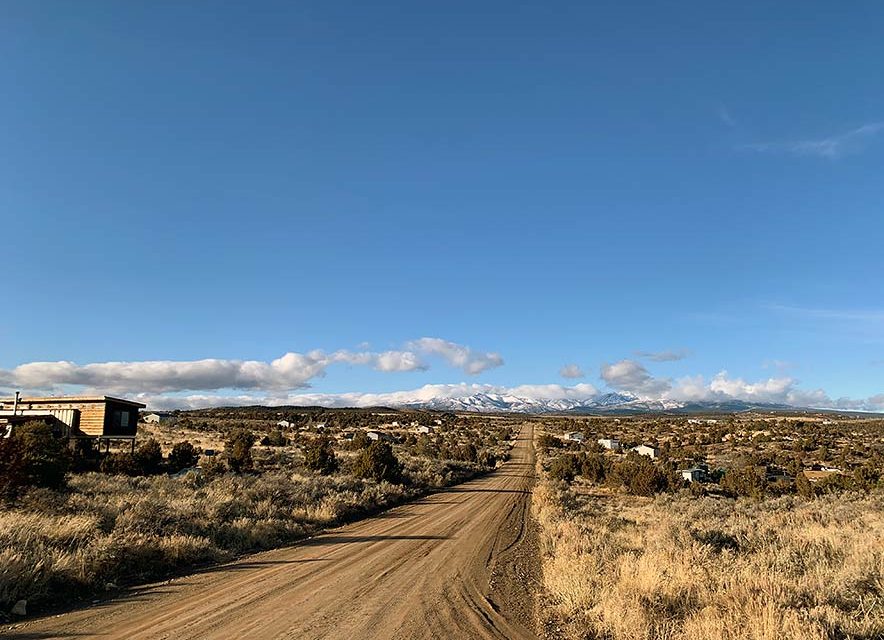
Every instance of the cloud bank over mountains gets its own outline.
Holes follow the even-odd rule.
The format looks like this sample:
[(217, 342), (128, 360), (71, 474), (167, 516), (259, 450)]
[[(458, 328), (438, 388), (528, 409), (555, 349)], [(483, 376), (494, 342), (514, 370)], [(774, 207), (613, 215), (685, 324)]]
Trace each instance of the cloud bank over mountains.
[(416, 389), (382, 393), (365, 393), (357, 392), (333, 394), (317, 393), (303, 393), (272, 395), (254, 395), (222, 396), (207, 394), (200, 394), (181, 396), (154, 396), (147, 394), (136, 396), (142, 401), (146, 401), (154, 408), (194, 408), (235, 405), (262, 405), (275, 406), (288, 405), (342, 407), (392, 406), (425, 403), (440, 399), (464, 398), (478, 394), (489, 394), (528, 398), (540, 400), (582, 400), (598, 395), (598, 389), (590, 384), (579, 384), (570, 387), (556, 384), (540, 385), (523, 385), (511, 387), (474, 383), (454, 383), (450, 384), (428, 384)]
[[(431, 360), (439, 360), (471, 377), (503, 365), (502, 356), (438, 338), (425, 337), (407, 342), (402, 350), (374, 351), (369, 350), (328, 352), (316, 350), (305, 353), (289, 352), (271, 361), (219, 359), (176, 361), (105, 362), (80, 365), (69, 361), (25, 363), (9, 370), (0, 370), (0, 388), (24, 390), (29, 393), (59, 394), (74, 391), (124, 395), (141, 399), (154, 408), (191, 408), (242, 404), (352, 406), (395, 405), (425, 403), (433, 400), (460, 398), (481, 394), (521, 398), (533, 401), (588, 401), (608, 391), (624, 393), (642, 400), (679, 403), (740, 401), (820, 408), (884, 411), (884, 392), (864, 399), (832, 398), (822, 389), (801, 390), (796, 379), (788, 376), (772, 377), (752, 382), (730, 375), (725, 369), (713, 376), (655, 377), (639, 360), (625, 359), (601, 365), (599, 379), (605, 384), (602, 390), (589, 383), (505, 386), (475, 383), (429, 384), (410, 390), (379, 393), (309, 393), (312, 380), (323, 377), (333, 365), (361, 366), (385, 373), (428, 371)], [(655, 362), (667, 362), (682, 358), (684, 352), (642, 353), (642, 357)], [(569, 380), (584, 377), (584, 370), (576, 364), (567, 364), (558, 373)]]
[(681, 402), (719, 402), (729, 400), (740, 400), (748, 402), (792, 405), (797, 407), (834, 408), (848, 410), (866, 410), (877, 411), (884, 410), (884, 394), (878, 394), (869, 398), (858, 400), (847, 398), (832, 399), (823, 389), (806, 390), (798, 388), (798, 380), (788, 376), (769, 378), (750, 383), (739, 377), (732, 377), (724, 369), (707, 381), (703, 376), (688, 376), (676, 379), (654, 377), (641, 363), (626, 359), (613, 364), (602, 364), (601, 377), (611, 389), (631, 393), (641, 398), (656, 400), (671, 400)]

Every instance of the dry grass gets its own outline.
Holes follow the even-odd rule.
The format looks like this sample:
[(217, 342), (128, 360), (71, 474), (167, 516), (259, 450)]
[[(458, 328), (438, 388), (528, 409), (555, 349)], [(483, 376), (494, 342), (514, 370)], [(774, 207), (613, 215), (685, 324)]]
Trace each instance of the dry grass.
[(605, 491), (582, 492), (546, 480), (535, 488), (532, 507), (542, 529), (544, 583), (558, 624), (568, 638), (651, 639), (772, 640), (884, 639), (884, 495), (840, 495), (808, 501), (789, 497), (759, 501), (694, 498), (689, 495), (636, 498)]
[(32, 490), (15, 508), (0, 508), (0, 614), (19, 599), (28, 599), (29, 608), (45, 608), (120, 586), (163, 577), (177, 570), (229, 559), (242, 553), (282, 546), (328, 527), (364, 516), (426, 492), (473, 476), (479, 467), (463, 463), (407, 459), (408, 485), (399, 485), (356, 478), (344, 473), (327, 476), (278, 471), (255, 476), (228, 474), (216, 477), (125, 477), (90, 473), (71, 476), (69, 491)]

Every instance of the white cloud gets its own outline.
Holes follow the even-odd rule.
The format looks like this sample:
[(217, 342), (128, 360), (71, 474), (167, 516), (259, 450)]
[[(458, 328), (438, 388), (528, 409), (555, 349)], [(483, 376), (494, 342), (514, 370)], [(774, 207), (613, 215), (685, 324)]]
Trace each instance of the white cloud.
[(409, 352), (390, 352), (380, 353), (339, 351), (329, 355), (319, 350), (304, 354), (290, 352), (270, 362), (247, 360), (206, 359), (193, 361), (164, 361), (110, 362), (81, 365), (71, 362), (35, 362), (21, 365), (3, 375), (6, 384), (31, 389), (50, 389), (61, 386), (80, 386), (116, 392), (142, 391), (163, 393), (190, 390), (247, 389), (281, 390), (307, 387), (311, 379), (324, 375), (328, 366), (334, 363), (346, 363), (369, 366), (381, 371), (412, 371), (426, 368), (416, 355)]
[(762, 403), (785, 404), (804, 407), (823, 407), (832, 406), (832, 402), (822, 389), (804, 390), (797, 388), (797, 381), (790, 377), (770, 378), (754, 382), (748, 382), (741, 378), (731, 378), (727, 371), (721, 371), (707, 383), (702, 376), (687, 377), (677, 380), (672, 389), (667, 395), (669, 399), (688, 401), (721, 401), (734, 399)]
[[(334, 352), (287, 353), (272, 361), (217, 359), (180, 361), (105, 362), (82, 365), (67, 361), (26, 363), (10, 370), (0, 370), (0, 387), (35, 392), (63, 393), (78, 387), (87, 391), (142, 398), (155, 408), (213, 406), (239, 404), (355, 406), (392, 405), (485, 393), (510, 395), (535, 399), (589, 399), (600, 393), (593, 385), (584, 383), (568, 386), (554, 384), (505, 387), (478, 383), (432, 384), (408, 391), (327, 394), (298, 391), (309, 387), (312, 380), (325, 375), (328, 368), (336, 363), (370, 367), (380, 372), (421, 371), (429, 368), (421, 357), (434, 355), (472, 375), (503, 363), (499, 354), (474, 351), (468, 347), (435, 338), (424, 338), (409, 343), (406, 349), (380, 352), (339, 350)], [(862, 399), (840, 398), (832, 400), (823, 389), (801, 389), (796, 379), (783, 375), (750, 382), (722, 371), (709, 379), (697, 375), (675, 379), (654, 377), (642, 363), (627, 359), (601, 366), (601, 377), (610, 389), (627, 391), (647, 400), (722, 401), (730, 399), (808, 407), (884, 411), (884, 393)], [(577, 365), (565, 365), (560, 374), (584, 374)]]
[(655, 378), (639, 363), (629, 360), (624, 360), (610, 365), (602, 365), (601, 376), (610, 387), (616, 390), (627, 391), (645, 399), (690, 402), (739, 400), (748, 402), (778, 404), (802, 407), (878, 411), (884, 410), (884, 393), (863, 399), (841, 398), (833, 401), (823, 389), (800, 389), (797, 380), (791, 377), (772, 377), (752, 382), (730, 376), (727, 371), (721, 371), (709, 380), (700, 375), (683, 377), (674, 381), (667, 378)]
[[(884, 411), (884, 393), (880, 393), (861, 401), (862, 405), (862, 410), (875, 411)], [(846, 398), (842, 398), (835, 402), (835, 407), (840, 408), (844, 408), (841, 403), (848, 404), (855, 401)]]
[(811, 156), (832, 159), (836, 159), (847, 155), (861, 152), (875, 136), (884, 130), (884, 122), (873, 122), (843, 133), (820, 139), (813, 139), (785, 142), (759, 143), (747, 145), (748, 149), (764, 153), (785, 153), (798, 156)]
[(425, 337), (408, 343), (407, 348), (424, 354), (440, 356), (452, 366), (460, 368), (469, 375), (476, 375), (488, 369), (498, 367), (503, 364), (503, 358), (496, 352), (476, 352), (469, 347), (438, 338)]
[(305, 387), (310, 379), (323, 375), (326, 368), (335, 358), (320, 352), (312, 352), (308, 354), (288, 353), (270, 362), (212, 359), (185, 361), (110, 362), (81, 365), (71, 362), (35, 362), (21, 365), (5, 374), (11, 383), (28, 389), (49, 389), (67, 385), (106, 389), (111, 392), (127, 391), (170, 392), (186, 390), (212, 390), (226, 388), (244, 388), (280, 389)]
[[(181, 408), (198, 408), (218, 406), (251, 405), (282, 406), (280, 405), (344, 407), (394, 406), (446, 398), (463, 398), (479, 393), (518, 397), (536, 400), (588, 400), (597, 396), (600, 390), (587, 382), (569, 386), (556, 384), (522, 385), (511, 387), (462, 382), (453, 384), (430, 384), (411, 390), (376, 393), (361, 393), (262, 392), (239, 394), (207, 393), (197, 394), (144, 392), (130, 396), (145, 403), (152, 409)], [(802, 390), (796, 386), (796, 381), (790, 378), (774, 378), (753, 382), (731, 377), (723, 370), (708, 381), (701, 376), (684, 377), (674, 381), (654, 379), (650, 374), (620, 362), (608, 366), (609, 379), (629, 382), (629, 391), (646, 398), (655, 400), (702, 401), (742, 400), (751, 402), (784, 404), (803, 407), (832, 408), (847, 410), (884, 411), (884, 393), (864, 399), (840, 398), (833, 401), (822, 389)], [(663, 393), (653, 394), (635, 390), (664, 389)]]
[(630, 392), (642, 398), (655, 399), (662, 397), (670, 390), (671, 386), (668, 380), (655, 378), (651, 375), (643, 365), (633, 360), (624, 359), (613, 364), (603, 364), (601, 368), (601, 377), (609, 387), (617, 390)]
[(409, 352), (387, 351), (377, 355), (375, 367), (377, 370), (386, 372), (399, 371), (426, 370), (428, 367), (422, 363), (418, 357), (414, 354)]
[(339, 350), (332, 353), (317, 350), (306, 353), (289, 352), (272, 361), (225, 359), (206, 359), (190, 361), (148, 361), (91, 363), (83, 365), (67, 361), (26, 363), (9, 370), (0, 370), (0, 385), (35, 390), (55, 390), (66, 387), (83, 387), (109, 393), (173, 393), (187, 391), (209, 391), (227, 389), (257, 389), (270, 392), (278, 392), (309, 387), (311, 380), (325, 375), (328, 366), (339, 363), (369, 367), (382, 372), (422, 371), (429, 368), (420, 355), (441, 355), (445, 361), (471, 374), (477, 374), (489, 368), (502, 365), (503, 361), (499, 354), (476, 352), (467, 347), (437, 338), (422, 338), (407, 349), (380, 352)]
[(688, 356), (688, 352), (685, 350), (679, 350), (675, 351), (671, 350), (668, 350), (659, 352), (637, 351), (634, 353), (641, 358), (656, 362), (666, 362), (682, 360)]
[(565, 364), (559, 371), (559, 375), (564, 378), (573, 379), (585, 377), (585, 374), (579, 365), (575, 364)]
[(723, 371), (714, 376), (708, 387), (713, 394), (719, 394), (734, 398), (747, 399), (758, 399), (766, 402), (771, 400), (784, 398), (794, 384), (794, 380), (790, 378), (773, 378), (749, 384), (740, 378), (729, 378), (727, 371)]
[[(441, 398), (460, 398), (480, 393), (519, 397), (537, 400), (558, 400), (562, 399), (589, 400), (600, 393), (593, 385), (584, 383), (571, 386), (553, 384), (506, 387), (483, 384), (457, 383), (453, 384), (429, 384), (413, 390), (378, 393), (343, 393), (335, 394), (300, 392), (296, 393), (223, 395), (215, 394), (191, 394), (187, 395), (137, 394), (134, 398), (147, 404), (151, 409), (196, 408), (237, 405), (357, 407), (390, 406), (423, 402)], [(699, 376), (677, 379), (670, 391), (653, 399), (666, 399), (686, 401), (723, 401), (737, 399), (751, 402), (788, 404), (796, 406), (862, 411), (884, 411), (884, 393), (864, 399), (839, 398), (833, 401), (821, 390), (804, 391), (796, 388), (794, 381), (785, 379), (771, 379), (753, 383), (731, 378), (723, 371), (708, 382)]]

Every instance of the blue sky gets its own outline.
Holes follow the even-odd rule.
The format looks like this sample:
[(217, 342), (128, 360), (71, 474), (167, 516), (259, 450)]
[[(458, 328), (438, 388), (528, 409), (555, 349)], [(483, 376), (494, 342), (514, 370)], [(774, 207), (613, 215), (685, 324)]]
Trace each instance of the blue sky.
[[(643, 3), (271, 3), (6, 2), (0, 11), (0, 119), (0, 222), (4, 223), (6, 294), (19, 302), (0, 319), (0, 386), (37, 390), (106, 389), (136, 395), (286, 397), (295, 394), (379, 393), (464, 382), (502, 390), (528, 384), (583, 385), (652, 395), (755, 394), (825, 405), (845, 397), (884, 408), (884, 280), (882, 270), (884, 163), (883, 5), (876, 3)], [(315, 350), (324, 355), (272, 367), (273, 359)], [(584, 378), (560, 377), (565, 364), (578, 364)], [(663, 361), (639, 352), (678, 354)]]

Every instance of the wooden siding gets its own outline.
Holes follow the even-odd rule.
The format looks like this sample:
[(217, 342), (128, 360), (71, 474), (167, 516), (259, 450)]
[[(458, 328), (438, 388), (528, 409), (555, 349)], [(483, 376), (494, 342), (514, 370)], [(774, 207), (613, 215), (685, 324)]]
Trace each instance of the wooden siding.
[(105, 435), (104, 428), (105, 423), (106, 403), (85, 403), (79, 406), (81, 415), (79, 429), (82, 433), (91, 436), (100, 436)]

